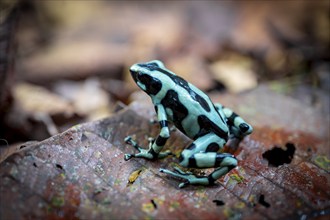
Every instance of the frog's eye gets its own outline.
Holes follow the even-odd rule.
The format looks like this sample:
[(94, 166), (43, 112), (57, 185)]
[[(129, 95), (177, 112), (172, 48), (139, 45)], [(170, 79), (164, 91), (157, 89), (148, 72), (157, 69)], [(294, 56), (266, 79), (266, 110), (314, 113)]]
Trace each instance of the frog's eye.
[(138, 74), (137, 77), (139, 82), (143, 83), (145, 85), (152, 82), (153, 80), (154, 79), (150, 76), (146, 74)]

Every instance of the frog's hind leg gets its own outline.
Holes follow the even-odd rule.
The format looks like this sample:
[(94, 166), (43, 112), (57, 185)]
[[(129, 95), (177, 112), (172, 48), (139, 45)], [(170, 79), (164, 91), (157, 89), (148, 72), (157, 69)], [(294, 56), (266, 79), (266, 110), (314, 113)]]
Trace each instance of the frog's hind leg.
[(227, 173), (232, 169), (237, 166), (237, 160), (233, 155), (225, 153), (217, 153), (218, 150), (222, 148), (226, 141), (212, 133), (209, 133), (197, 139), (186, 149), (181, 153), (180, 160), (180, 165), (184, 167), (193, 168), (216, 168), (213, 172), (207, 176), (197, 176), (191, 173), (186, 173), (182, 171), (177, 168), (174, 172), (169, 170), (161, 169), (160, 171), (167, 174), (184, 179), (185, 181), (179, 185), (180, 188), (189, 185), (212, 185), (219, 178)]
[(234, 112), (229, 108), (222, 106), (223, 105), (217, 103), (216, 105), (215, 103), (215, 107), (219, 113), (227, 119), (227, 123), (229, 127), (231, 136), (231, 138), (235, 138), (239, 140), (241, 140), (247, 135), (251, 134), (253, 130), (252, 126), (246, 122), (245, 123), (244, 119)]

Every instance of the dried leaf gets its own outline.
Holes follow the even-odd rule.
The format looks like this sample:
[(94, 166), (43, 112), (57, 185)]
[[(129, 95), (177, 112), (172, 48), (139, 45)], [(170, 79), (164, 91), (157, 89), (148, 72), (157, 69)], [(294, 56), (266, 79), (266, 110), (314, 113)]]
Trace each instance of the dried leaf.
[[(134, 152), (133, 148), (124, 144), (124, 138), (128, 135), (135, 136), (140, 145), (147, 146), (147, 136), (155, 136), (159, 131), (158, 125), (150, 125), (149, 120), (154, 113), (152, 106), (144, 93), (136, 94), (140, 99), (129, 107), (106, 119), (76, 126), (63, 133), (24, 149), (8, 158), (0, 164), (0, 187), (1, 199), (6, 202), (0, 204), (1, 219), (41, 218), (118, 219), (164, 218), (187, 219), (201, 218), (212, 219), (230, 219), (234, 218), (247, 219), (273, 218), (277, 219), (310, 218), (330, 214), (330, 187), (328, 143), (324, 135), (316, 134), (315, 130), (321, 131), (325, 129), (323, 124), (314, 123), (320, 116), (311, 108), (303, 107), (284, 96), (275, 94), (268, 90), (258, 90), (241, 96), (224, 95), (220, 98), (226, 104), (231, 103), (235, 110), (254, 125), (255, 129), (254, 133), (245, 139), (234, 153), (239, 161), (238, 167), (219, 180), (217, 185), (212, 187), (192, 186), (182, 189), (178, 189), (178, 180), (159, 173), (159, 168), (172, 168), (178, 161), (179, 152), (191, 141), (177, 131), (173, 132), (165, 148), (172, 150), (176, 156), (157, 161), (152, 161), (133, 159), (127, 162), (123, 161), (124, 153)], [(269, 167), (269, 161), (261, 155), (277, 146), (282, 148), (289, 142), (296, 147), (291, 162)], [(261, 109), (259, 105), (265, 105), (266, 97), (278, 107), (277, 111), (264, 110), (275, 106), (269, 105)], [(290, 120), (283, 120), (280, 127), (272, 126), (279, 117), (290, 117)], [(127, 180), (131, 177), (136, 181), (127, 187)], [(145, 168), (136, 180), (136, 170)], [(310, 130), (304, 130), (303, 123), (309, 123)], [(301, 124), (301, 129), (295, 125), (298, 120)], [(311, 116), (306, 122), (306, 116)], [(300, 111), (296, 114), (298, 106)], [(264, 120), (260, 121), (261, 116)]]
[(216, 61), (216, 62), (210, 65), (211, 72), (215, 79), (223, 83), (230, 92), (237, 93), (255, 88), (257, 85), (257, 78), (256, 74), (253, 70), (253, 63), (251, 59), (247, 57), (240, 57), (236, 55), (228, 59)]
[(15, 85), (13, 92), (15, 100), (23, 111), (29, 114), (34, 114), (39, 112), (46, 113), (51, 115), (56, 114), (60, 114), (65, 113), (69, 115), (73, 113), (73, 108), (69, 102), (65, 99), (51, 92), (43, 87), (31, 84), (25, 83), (19, 83)]

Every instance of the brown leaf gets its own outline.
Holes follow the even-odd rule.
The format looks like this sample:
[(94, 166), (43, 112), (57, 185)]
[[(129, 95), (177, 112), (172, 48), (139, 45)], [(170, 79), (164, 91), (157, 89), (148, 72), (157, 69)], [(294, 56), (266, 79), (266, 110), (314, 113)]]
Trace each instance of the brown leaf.
[[(320, 116), (310, 108), (294, 103), (288, 104), (294, 100), (262, 89), (239, 96), (220, 96), (224, 104), (232, 103), (233, 108), (255, 126), (254, 134), (244, 139), (234, 153), (239, 161), (238, 167), (219, 180), (218, 185), (210, 187), (192, 186), (182, 189), (178, 188), (178, 180), (159, 173), (159, 168), (171, 169), (178, 161), (179, 152), (191, 141), (177, 131), (173, 132), (165, 148), (170, 149), (176, 156), (157, 161), (133, 159), (127, 162), (123, 161), (124, 153), (134, 152), (133, 148), (124, 144), (124, 138), (128, 135), (134, 136), (140, 144), (146, 146), (148, 136), (154, 137), (159, 131), (158, 125), (150, 125), (149, 120), (154, 113), (150, 102), (143, 93), (136, 93), (140, 100), (109, 118), (76, 126), (63, 133), (33, 145), (28, 149), (24, 149), (8, 158), (0, 164), (0, 188), (1, 198), (0, 211), (2, 219), (46, 218), (66, 219), (70, 218), (89, 219), (118, 219), (145, 218), (194, 219), (198, 218), (213, 219), (239, 218), (244, 219), (277, 219), (310, 218), (329, 214), (330, 200), (329, 154), (325, 136), (311, 132), (315, 129), (322, 132), (324, 125), (315, 123)], [(290, 162), (271, 167), (263, 154), (276, 146), (285, 149), (285, 145), (290, 142), (294, 146), (295, 150)], [(143, 169), (134, 183), (127, 185), (132, 173), (139, 169)], [(273, 105), (261, 107), (266, 101), (266, 96)], [(276, 126), (272, 126), (280, 117), (286, 117)], [(304, 123), (309, 123), (309, 129), (303, 131)], [(274, 108), (273, 104), (278, 107), (276, 112), (266, 108)], [(301, 123), (301, 129), (295, 125), (297, 120)], [(298, 115), (296, 109), (300, 110)]]

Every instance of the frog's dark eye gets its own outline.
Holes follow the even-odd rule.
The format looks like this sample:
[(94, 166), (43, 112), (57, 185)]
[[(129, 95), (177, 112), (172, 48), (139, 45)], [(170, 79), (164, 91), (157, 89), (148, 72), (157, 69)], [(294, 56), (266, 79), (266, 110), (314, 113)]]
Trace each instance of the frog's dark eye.
[(139, 84), (141, 88), (147, 92), (149, 94), (154, 95), (158, 93), (161, 89), (162, 88), (162, 84), (159, 79), (158, 79), (146, 74), (142, 74), (138, 77), (139, 80), (138, 84)]
[(137, 77), (140, 82), (146, 85), (147, 84), (151, 82), (153, 80), (152, 77), (146, 74), (138, 74), (138, 75)]

